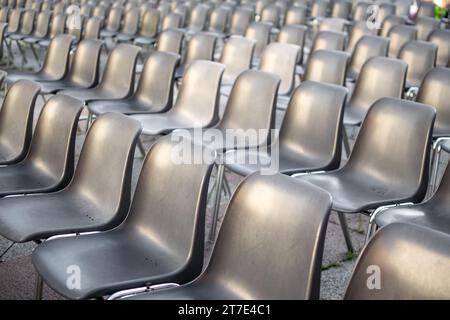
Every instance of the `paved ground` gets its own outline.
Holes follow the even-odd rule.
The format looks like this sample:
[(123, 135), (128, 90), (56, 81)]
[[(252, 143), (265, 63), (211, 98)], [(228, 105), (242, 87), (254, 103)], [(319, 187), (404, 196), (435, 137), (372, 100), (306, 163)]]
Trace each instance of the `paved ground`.
[[(323, 263), (321, 290), (321, 299), (342, 299), (345, 288), (358, 254), (348, 254), (337, 217), (333, 213), (328, 226)], [(35, 275), (30, 259), (30, 255), (35, 247), (35, 243), (15, 244), (2, 258), (0, 264), (0, 299), (29, 299), (33, 298), (34, 279)], [(367, 218), (360, 215), (347, 216), (353, 242), (358, 252), (363, 245), (365, 229), (367, 222)], [(134, 189), (142, 164), (142, 158), (136, 157), (134, 162), (133, 183)], [(44, 289), (44, 299), (62, 299), (57, 294), (48, 288)], [(227, 174), (231, 187), (234, 189), (241, 179), (237, 175)], [(11, 243), (0, 236), (0, 254), (6, 250)], [(77, 155), (78, 157), (84, 138), (84, 134), (78, 134), (77, 139)], [(206, 234), (209, 234), (210, 217), (212, 204), (212, 200), (208, 207), (207, 227)], [(211, 251), (211, 246), (207, 245), (204, 261), (208, 261)], [(279, 128), (283, 114), (277, 111), (277, 126)], [(143, 141), (147, 148), (153, 143), (154, 139), (148, 139)], [(223, 199), (221, 210), (222, 214), (229, 199)], [(20, 57), (16, 53), (15, 58), (16, 65), (20, 65)], [(42, 106), (42, 101), (38, 101), (37, 115)], [(26, 68), (36, 68), (36, 64), (32, 62)], [(226, 101), (221, 101), (222, 110)]]

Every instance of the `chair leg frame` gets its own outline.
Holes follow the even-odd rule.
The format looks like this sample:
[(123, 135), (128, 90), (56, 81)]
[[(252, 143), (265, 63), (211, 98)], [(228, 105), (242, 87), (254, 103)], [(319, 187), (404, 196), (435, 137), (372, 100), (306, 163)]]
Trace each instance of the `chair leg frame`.
[(35, 293), (35, 300), (42, 300), (43, 290), (43, 280), (39, 273), (36, 270), (36, 276)]
[(164, 283), (166, 284), (161, 284), (144, 287), (135, 288), (131, 289), (123, 290), (115, 293), (108, 297), (107, 300), (117, 300), (122, 299), (128, 297), (135, 296), (141, 294), (159, 290), (172, 288), (177, 287), (180, 285), (176, 283)]
[(345, 215), (345, 213), (337, 211), (337, 213), (339, 220), (346, 244), (349, 253), (350, 252), (354, 252), (354, 249), (349, 231), (348, 225), (347, 222)]
[(212, 242), (215, 240), (216, 235), (216, 231), (218, 219), (218, 216), (220, 208), (221, 197), (221, 193), (223, 182), (225, 167), (223, 163), (218, 163), (217, 166), (217, 183), (215, 187), (215, 192), (214, 198), (215, 202), (214, 205), (212, 221), (211, 228), (209, 236), (209, 241)]
[(430, 178), (431, 182), (429, 194), (430, 197), (436, 190), (437, 188), (438, 171), (441, 154), (442, 150), (441, 146), (443, 142), (450, 140), (450, 137), (440, 137), (433, 143), (431, 161), (430, 166), (431, 164), (431, 174)]

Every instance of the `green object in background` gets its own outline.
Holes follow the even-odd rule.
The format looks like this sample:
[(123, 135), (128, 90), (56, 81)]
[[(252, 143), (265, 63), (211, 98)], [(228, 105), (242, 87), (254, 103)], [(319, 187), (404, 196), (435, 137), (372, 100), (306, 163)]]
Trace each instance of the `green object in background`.
[(435, 18), (441, 19), (441, 18), (445, 17), (447, 12), (446, 8), (442, 7), (436, 5), (435, 10)]

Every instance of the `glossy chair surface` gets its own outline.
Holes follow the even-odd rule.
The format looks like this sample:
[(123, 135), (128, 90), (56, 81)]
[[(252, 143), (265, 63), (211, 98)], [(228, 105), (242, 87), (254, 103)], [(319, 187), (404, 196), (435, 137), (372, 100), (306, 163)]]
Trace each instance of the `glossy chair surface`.
[(344, 52), (332, 50), (315, 50), (310, 56), (306, 65), (302, 80), (305, 81), (313, 81), (329, 83), (339, 85), (344, 85), (346, 77), (349, 56)]
[(432, 43), (421, 41), (409, 41), (401, 49), (398, 58), (408, 63), (408, 69), (405, 87), (418, 87), (422, 81), (426, 73), (433, 68), (434, 68), (437, 54), (437, 46)]

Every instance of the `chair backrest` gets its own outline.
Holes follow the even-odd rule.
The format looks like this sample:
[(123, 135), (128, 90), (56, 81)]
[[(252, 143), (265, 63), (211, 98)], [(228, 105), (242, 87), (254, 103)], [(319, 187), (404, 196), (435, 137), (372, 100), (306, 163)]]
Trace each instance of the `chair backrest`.
[(145, 63), (142, 73), (140, 77), (138, 86), (134, 95), (135, 99), (139, 101), (143, 105), (147, 105), (152, 107), (151, 112), (164, 112), (171, 108), (173, 104), (173, 91), (175, 71), (179, 61), (179, 55), (172, 53), (154, 51), (148, 58)]
[(339, 1), (334, 1), (334, 3), (332, 9), (331, 16), (335, 18), (348, 19), (350, 15), (352, 7), (352, 2), (347, 0), (337, 0)]
[(52, 39), (61, 34), (64, 33), (66, 23), (67, 15), (63, 13), (61, 14), (54, 14), (52, 18), (50, 30), (50, 39)]
[(46, 37), (49, 31), (49, 29), (51, 14), (49, 11), (43, 11), (37, 16), (36, 27), (35, 26), (34, 36), (41, 38), (42, 38)]
[(435, 135), (447, 135), (450, 131), (450, 69), (442, 67), (438, 67), (430, 70), (425, 76), (419, 88), (416, 100), (418, 102), (430, 105), (436, 108), (437, 112), (436, 121), (435, 120), (434, 131)]
[(12, 85), (7, 92), (2, 104), (0, 111), (0, 142), (4, 150), (8, 150), (8, 155), (0, 159), (0, 163), (3, 165), (17, 162), (23, 159), (28, 151), (31, 142), (33, 125), (33, 114), (36, 100), (40, 91), (40, 85), (34, 82), (27, 80), (19, 80)]
[(295, 73), (299, 52), (301, 48), (299, 46), (295, 45), (280, 43), (270, 43), (263, 51), (261, 57), (259, 69), (262, 71), (275, 74), (281, 78), (281, 82), (278, 93), (281, 95), (289, 95), (292, 91), (295, 85)]
[(197, 282), (216, 283), (221, 285), (241, 299), (319, 299), (321, 266), (326, 230), (332, 200), (328, 193), (312, 185), (281, 174), (269, 175), (262, 175), (255, 173), (245, 179), (238, 187), (231, 199), (209, 264), (206, 270)]
[(94, 8), (92, 16), (95, 17), (105, 18), (106, 17), (106, 13), (108, 8), (106, 6), (102, 5), (98, 5)]
[(77, 193), (79, 192), (86, 195), (96, 204), (102, 207), (103, 212), (108, 213), (110, 219), (109, 223), (111, 227), (116, 226), (124, 220), (128, 212), (130, 201), (132, 170), (135, 149), (141, 129), (139, 122), (135, 120), (118, 113), (107, 113), (100, 116), (95, 120), (86, 136), (80, 155), (73, 179), (68, 188)]
[(224, 45), (220, 61), (225, 67), (225, 71), (223, 77), (223, 83), (233, 84), (236, 79), (242, 72), (251, 68), (253, 55), (255, 44), (252, 40), (242, 37), (236, 36), (232, 36)]
[(352, 15), (353, 20), (356, 21), (362, 21), (366, 22), (369, 15), (368, 8), (369, 6), (373, 5), (373, 3), (368, 1), (358, 1), (355, 5)]
[(351, 109), (363, 117), (371, 106), (379, 99), (383, 97), (387, 97), (402, 98), (404, 90), (408, 65), (403, 61), (396, 59), (381, 57), (373, 57), (363, 64), (358, 77), (351, 97), (346, 108), (349, 110)]
[(325, 49), (326, 50), (332, 50), (343, 51), (345, 47), (346, 38), (347, 38), (346, 34), (342, 32), (328, 31), (319, 31), (316, 35), (312, 45), (311, 53), (317, 50)]
[(261, 16), (262, 12), (265, 7), (271, 3), (271, 0), (257, 0), (255, 5), (255, 9), (256, 15)]
[(75, 52), (68, 77), (72, 83), (84, 88), (89, 88), (97, 85), (99, 81), (100, 59), (103, 42), (99, 40), (84, 39), (79, 43)]
[(139, 26), (139, 17), (140, 15), (139, 8), (136, 7), (131, 9), (124, 14), (123, 23), (121, 30), (121, 32), (127, 34), (131, 34), (133, 35), (137, 33)]
[(245, 33), (245, 37), (255, 41), (255, 47), (254, 54), (257, 58), (260, 56), (264, 48), (269, 42), (270, 35), (271, 29), (271, 25), (266, 23), (254, 22), (250, 24)]
[(84, 32), (83, 39), (88, 40), (95, 40), (100, 38), (100, 31), (102, 23), (102, 19), (98, 17), (90, 17), (87, 21), (86, 26)]
[(391, 16), (386, 17), (384, 21), (382, 23), (380, 32), (380, 36), (384, 37), (388, 37), (389, 33), (393, 26), (400, 25), (405, 25), (406, 23), (406, 18), (404, 17), (397, 16), (393, 15), (389, 15)]
[(0, 23), (0, 60), (3, 56), (3, 46), (5, 35), (5, 34), (7, 27), (7, 23)]
[(0, 23), (6, 23), (8, 22), (8, 18), (10, 11), (11, 10), (7, 7), (2, 7), (0, 10)]
[(326, 17), (329, 5), (330, 5), (329, 1), (325, 0), (317, 0), (312, 4), (310, 16), (314, 18), (319, 18)]
[(228, 22), (229, 11), (228, 10), (224, 8), (218, 7), (212, 11), (210, 16), (208, 28), (208, 31), (222, 33), (224, 33), (226, 30)]
[(113, 32), (118, 32), (121, 25), (121, 21), (123, 13), (123, 7), (115, 6), (109, 10), (106, 27), (106, 30)]
[(188, 67), (184, 75), (175, 104), (171, 111), (180, 113), (183, 118), (189, 118), (194, 121), (199, 126), (210, 126), (216, 124), (219, 119), (218, 113), (219, 105), (219, 93), (222, 76), (225, 68), (222, 64), (210, 61), (196, 60)]
[(189, 7), (183, 4), (177, 4), (173, 3), (174, 6), (175, 4), (175, 9), (174, 7), (172, 13), (178, 14), (181, 18), (180, 24), (179, 27), (181, 28), (185, 27), (186, 23), (186, 21), (188, 20), (189, 12)]
[(195, 34), (192, 38), (188, 43), (183, 63), (184, 67), (188, 67), (193, 61), (198, 60), (207, 60), (212, 61), (213, 59), (216, 46), (217, 37), (213, 33), (200, 32)]
[(450, 239), (449, 235), (435, 230), (412, 224), (394, 223), (381, 229), (364, 248), (357, 262), (345, 294), (345, 300), (401, 300), (450, 299), (450, 283), (448, 275), (448, 266), (450, 262)]
[(436, 66), (446, 66), (450, 61), (450, 30), (435, 30), (428, 36), (428, 41), (437, 45), (438, 47), (436, 62)]
[(292, 25), (290, 24), (299, 25), (306, 25), (307, 21), (307, 7), (303, 6), (292, 6), (287, 12), (285, 19), (285, 25)]
[(432, 2), (429, 2), (421, 1), (417, 13), (417, 17), (430, 17), (434, 18), (435, 14), (435, 9), (436, 5)]
[(260, 18), (260, 21), (272, 24), (273, 27), (277, 28), (279, 24), (279, 22), (280, 10), (278, 6), (274, 4), (267, 5), (269, 6), (264, 7)]
[[(348, 170), (368, 180), (378, 181), (385, 187), (375, 191), (380, 194), (395, 194), (402, 198), (402, 202), (420, 202), (425, 195), (428, 182), (428, 170), (432, 131), (436, 113), (434, 107), (415, 102), (388, 97), (383, 97), (375, 102), (369, 109), (361, 127), (352, 152), (347, 163), (341, 170)], [(383, 80), (390, 79), (384, 75)]]
[(302, 80), (305, 81), (313, 81), (322, 82), (339, 85), (344, 85), (347, 71), (348, 55), (344, 52), (332, 50), (317, 50), (311, 54), (308, 60)]
[(34, 26), (35, 17), (36, 13), (34, 10), (25, 10), (22, 16), (21, 26), (20, 29), (20, 33), (28, 35), (32, 33)]
[(347, 20), (339, 18), (324, 18), (320, 23), (319, 30), (322, 31), (330, 31), (345, 32), (346, 24), (347, 24)]
[(230, 24), (230, 34), (239, 35), (244, 35), (246, 31), (247, 28), (253, 19), (253, 15), (252, 11), (244, 9), (240, 8), (242, 9), (238, 9), (233, 13)]
[(419, 40), (426, 41), (431, 33), (435, 30), (438, 30), (440, 26), (440, 21), (433, 18), (427, 17), (421, 17), (417, 18), (415, 26), (417, 30), (417, 40)]
[(46, 1), (43, 1), (42, 4), (41, 8), (41, 12), (50, 12), (53, 6), (53, 2), (50, 0)]
[[(213, 166), (205, 162), (190, 164), (171, 161), (180, 144), (192, 143), (186, 139), (175, 142), (168, 136), (160, 139), (153, 145), (148, 152), (140, 175), (128, 218), (122, 228), (137, 231), (143, 236), (142, 241), (147, 240), (152, 242), (156, 241), (166, 252), (170, 252), (180, 272), (177, 276), (179, 282), (184, 283), (193, 279), (199, 275), (202, 269), (204, 258), (204, 242), (206, 207), (209, 177)], [(191, 152), (198, 152), (202, 155), (205, 148), (198, 144), (192, 144)], [(190, 191), (186, 194), (179, 192), (174, 192), (175, 189)], [(147, 208), (152, 208), (150, 212)]]
[(182, 17), (180, 14), (174, 13), (168, 13), (163, 19), (161, 29), (163, 31), (174, 28), (174, 29), (179, 28), (181, 27), (182, 23)]
[(358, 41), (365, 35), (373, 35), (373, 36), (377, 35), (377, 30), (375, 29), (368, 29), (366, 21), (358, 21), (356, 22), (355, 22), (350, 33), (349, 40), (347, 46), (347, 51), (351, 52), (355, 47)]
[(382, 23), (388, 16), (395, 15), (396, 8), (395, 4), (391, 3), (383, 2), (385, 3), (380, 3), (378, 6), (378, 10), (376, 14), (376, 21), (378, 21)]
[(73, 39), (71, 35), (67, 34), (60, 34), (51, 40), (48, 48), (46, 53), (44, 62), (40, 71), (41, 73), (45, 73), (53, 79), (58, 80), (62, 79), (66, 74), (68, 70), (69, 66), (70, 58), (70, 50)]
[(408, 17), (410, 12), (410, 7), (413, 3), (413, 0), (396, 0), (395, 3), (396, 7), (395, 14), (397, 16)]
[(54, 15), (61, 14), (65, 12), (65, 8), (66, 4), (64, 1), (60, 1), (55, 4), (54, 3), (53, 9), (53, 13)]
[(56, 190), (64, 187), (69, 183), (73, 176), (75, 157), (75, 141), (79, 117), (84, 104), (80, 101), (71, 97), (63, 95), (55, 95), (46, 102), (40, 114), (31, 143), (29, 152), (23, 161), (31, 163), (36, 166), (50, 178), (53, 180), (54, 184), (52, 189)]
[(89, 4), (83, 4), (80, 9), (80, 14), (84, 16), (89, 18), (92, 14), (93, 8), (93, 6)]
[(142, 18), (142, 21), (139, 33), (141, 35), (140, 36), (153, 38), (157, 35), (160, 18), (159, 17), (159, 11), (155, 9), (148, 9)]
[[(280, 84), (280, 79), (277, 75), (255, 70), (246, 70), (236, 80), (231, 91), (222, 119), (217, 128), (224, 132), (227, 130), (236, 130), (235, 135), (239, 134), (238, 130), (244, 134), (248, 130), (269, 130), (274, 128), (277, 96), (278, 89)], [(261, 131), (260, 133), (258, 144), (270, 143), (270, 132), (267, 132), (267, 136), (263, 137)], [(256, 147), (248, 145), (243, 147)], [(253, 143), (250, 141), (244, 143)]]
[(339, 167), (341, 160), (341, 155), (342, 135), (344, 108), (348, 90), (341, 86), (310, 81), (304, 81), (297, 87), (293, 93), (286, 111), (280, 131), (279, 142), (280, 151), (289, 150), (291, 154), (299, 153), (308, 155), (318, 167), (323, 167), (323, 170), (333, 170)]
[(298, 63), (301, 63), (303, 58), (303, 49), (307, 32), (308, 30), (306, 26), (300, 25), (286, 25), (279, 31), (277, 42), (291, 44), (296, 45), (300, 47), (298, 59)]
[(159, 51), (176, 53), (177, 54), (181, 54), (181, 52), (184, 36), (184, 32), (180, 30), (172, 29), (168, 29), (161, 32), (158, 39), (156, 46), (157, 50)]
[(202, 4), (197, 4), (193, 10), (192, 9), (189, 25), (189, 29), (192, 30), (196, 31), (200, 31), (204, 30), (207, 22), (209, 9), (208, 8), (208, 7)]
[(414, 27), (398, 25), (392, 27), (389, 33), (390, 42), (388, 56), (394, 58), (396, 58), (404, 44), (411, 40), (415, 40), (417, 35), (417, 31)]
[(114, 48), (109, 55), (106, 63), (101, 81), (98, 86), (103, 88), (120, 96), (126, 97), (131, 95), (134, 89), (135, 71), (137, 60), (141, 49), (137, 46), (126, 44), (120, 44)]
[(8, 21), (8, 27), (7, 31), (10, 33), (15, 33), (19, 32), (19, 31), (21, 24), (23, 10), (19, 8), (18, 8), (11, 10)]
[(399, 58), (408, 63), (407, 84), (419, 86), (424, 77), (427, 72), (435, 66), (435, 64), (437, 53), (437, 46), (432, 43), (421, 41), (408, 41), (402, 48), (399, 54)]
[(382, 37), (365, 35), (357, 43), (351, 57), (349, 71), (351, 74), (358, 75), (363, 65), (367, 61), (372, 57), (378, 56), (382, 56), (386, 57), (388, 52), (389, 43), (389, 39)]

